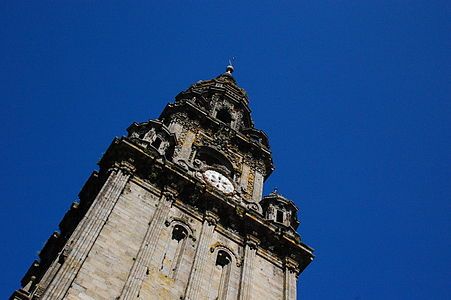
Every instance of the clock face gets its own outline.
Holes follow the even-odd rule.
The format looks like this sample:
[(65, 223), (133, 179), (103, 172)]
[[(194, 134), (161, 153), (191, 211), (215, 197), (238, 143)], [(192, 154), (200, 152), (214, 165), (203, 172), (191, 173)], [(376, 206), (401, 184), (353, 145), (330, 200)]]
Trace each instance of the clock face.
[(209, 184), (216, 188), (224, 193), (230, 193), (234, 191), (234, 187), (232, 183), (227, 177), (216, 171), (212, 170), (208, 170), (204, 172), (204, 177)]

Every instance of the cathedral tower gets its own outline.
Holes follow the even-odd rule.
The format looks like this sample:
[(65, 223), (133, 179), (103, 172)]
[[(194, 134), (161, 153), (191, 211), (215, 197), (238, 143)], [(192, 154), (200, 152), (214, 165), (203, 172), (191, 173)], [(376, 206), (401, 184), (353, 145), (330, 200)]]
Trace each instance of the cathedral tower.
[(184, 299), (188, 300), (211, 299), (275, 299), (296, 300), (296, 283), (299, 275), (313, 259), (312, 249), (304, 244), (296, 231), (299, 224), (296, 207), (293, 202), (275, 192), (263, 197), (263, 184), (274, 169), (267, 135), (254, 127), (245, 90), (238, 87), (232, 75), (233, 67), (228, 65), (227, 71), (215, 79), (198, 82), (176, 96), (175, 102), (167, 105), (158, 119), (132, 124), (127, 130), (127, 136), (114, 139), (99, 163), (99, 171), (92, 173), (79, 194), (79, 202), (73, 203), (59, 224), (59, 230), (52, 234), (22, 280), (22, 288), (14, 292), (10, 299), (18, 300), (31, 299), (96, 299)]

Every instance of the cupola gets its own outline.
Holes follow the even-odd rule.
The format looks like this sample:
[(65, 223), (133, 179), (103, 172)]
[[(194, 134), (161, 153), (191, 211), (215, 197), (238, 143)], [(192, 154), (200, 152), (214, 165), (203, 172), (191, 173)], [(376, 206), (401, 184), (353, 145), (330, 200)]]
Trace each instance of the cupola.
[(158, 120), (151, 120), (151, 121), (140, 123), (134, 123), (127, 129), (128, 133), (128, 137), (136, 142), (147, 150), (150, 151), (155, 151), (164, 156), (168, 157), (168, 158), (172, 156), (174, 148), (176, 142), (174, 134), (169, 131), (165, 124)]
[(297, 217), (297, 213), (298, 209), (292, 201), (280, 195), (277, 191), (273, 191), (273, 192), (263, 198), (260, 202), (265, 218), (276, 225), (282, 226), (296, 230), (300, 223)]

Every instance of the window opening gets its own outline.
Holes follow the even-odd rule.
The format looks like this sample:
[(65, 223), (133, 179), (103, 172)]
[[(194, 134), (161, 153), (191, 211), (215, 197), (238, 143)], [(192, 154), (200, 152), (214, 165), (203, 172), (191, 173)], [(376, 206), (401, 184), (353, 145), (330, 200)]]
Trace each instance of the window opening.
[(157, 149), (159, 149), (160, 145), (161, 145), (162, 141), (159, 137), (156, 137), (154, 141), (152, 142), (152, 146), (156, 148)]
[(282, 223), (283, 223), (284, 219), (284, 214), (281, 210), (277, 210), (276, 219), (277, 222)]
[(218, 119), (226, 124), (230, 125), (232, 120), (232, 119), (231, 115), (227, 109), (223, 108), (218, 111), (216, 116), (217, 118)]
[(160, 269), (163, 274), (171, 278), (175, 278), (183, 257), (184, 250), (186, 246), (186, 239), (188, 235), (188, 231), (183, 226), (179, 225), (175, 225), (172, 231), (171, 239), (167, 243), (165, 252), (162, 260)]
[(230, 256), (227, 252), (223, 250), (219, 250), (216, 258), (216, 262), (214, 270), (211, 277), (212, 286), (212, 290), (209, 298), (217, 300), (224, 300), (227, 298), (229, 281), (230, 280), (231, 266), (231, 262), (232, 260)]
[(180, 225), (176, 225), (173, 230), (172, 235), (172, 239), (177, 241), (179, 242), (185, 238), (186, 238), (187, 234), (187, 230), (181, 226)]
[(230, 263), (231, 259), (229, 255), (224, 251), (220, 250), (218, 253), (216, 261), (216, 265), (223, 267)]

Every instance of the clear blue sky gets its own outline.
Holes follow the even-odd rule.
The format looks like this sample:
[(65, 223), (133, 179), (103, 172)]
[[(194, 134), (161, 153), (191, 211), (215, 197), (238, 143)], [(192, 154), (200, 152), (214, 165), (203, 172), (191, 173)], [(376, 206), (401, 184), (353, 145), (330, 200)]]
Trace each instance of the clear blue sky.
[(235, 78), (248, 92), (256, 126), (268, 132), (277, 169), (266, 183), (266, 192), (277, 186), (279, 191), (296, 202), (300, 208), (300, 231), (304, 241), (316, 249), (317, 258), (301, 276), (299, 294), (304, 300), (327, 299), (451, 299), (451, 260), (450, 223), (451, 203), (451, 1), (372, 1), (284, 1), (243, 3), (228, 1), (132, 1), (0, 1), (0, 111), (2, 124), (0, 181), (2, 197), (0, 215), (0, 298), (4, 299), (18, 286), (20, 279), (60, 220), (113, 137), (123, 135), (128, 124), (158, 117), (165, 104), (179, 92), (198, 80), (211, 78), (223, 72), (229, 57), (236, 56)]

